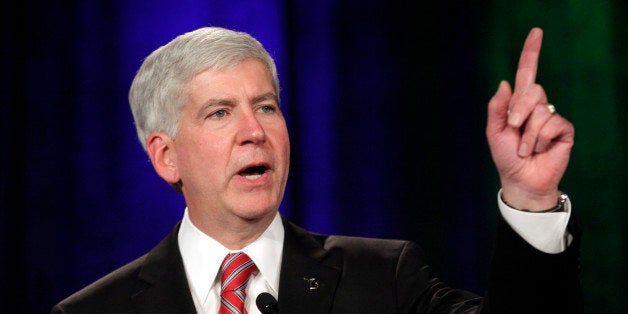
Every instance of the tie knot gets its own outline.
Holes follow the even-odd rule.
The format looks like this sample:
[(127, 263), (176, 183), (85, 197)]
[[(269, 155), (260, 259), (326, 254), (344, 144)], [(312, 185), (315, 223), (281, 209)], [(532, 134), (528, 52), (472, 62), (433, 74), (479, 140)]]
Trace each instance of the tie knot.
[(254, 263), (248, 255), (242, 252), (228, 254), (223, 261), (221, 267), (221, 285), (223, 291), (245, 290), (246, 286), (250, 277), (257, 269)]

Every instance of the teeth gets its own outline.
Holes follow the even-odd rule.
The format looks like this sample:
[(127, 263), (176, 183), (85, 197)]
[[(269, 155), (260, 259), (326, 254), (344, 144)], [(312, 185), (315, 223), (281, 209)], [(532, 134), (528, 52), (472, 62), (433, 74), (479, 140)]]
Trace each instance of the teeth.
[(257, 179), (261, 177), (261, 174), (255, 174), (251, 175), (245, 175), (245, 178), (249, 180), (253, 180)]

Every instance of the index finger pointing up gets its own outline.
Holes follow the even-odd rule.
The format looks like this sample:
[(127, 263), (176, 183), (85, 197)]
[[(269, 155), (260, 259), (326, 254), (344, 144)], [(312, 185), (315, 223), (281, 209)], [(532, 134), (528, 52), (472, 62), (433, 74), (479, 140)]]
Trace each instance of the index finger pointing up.
[(531, 30), (526, 39), (523, 48), (520, 58), (515, 80), (514, 93), (518, 94), (524, 91), (526, 88), (535, 83), (542, 40), (543, 32), (540, 28), (535, 27)]

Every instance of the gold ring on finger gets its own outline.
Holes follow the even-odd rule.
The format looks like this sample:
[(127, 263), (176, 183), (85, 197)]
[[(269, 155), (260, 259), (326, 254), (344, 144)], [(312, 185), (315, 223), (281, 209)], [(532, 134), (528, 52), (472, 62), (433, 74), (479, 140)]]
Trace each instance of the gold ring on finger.
[(547, 104), (547, 108), (552, 116), (553, 115), (556, 113), (556, 109), (554, 105), (550, 103)]

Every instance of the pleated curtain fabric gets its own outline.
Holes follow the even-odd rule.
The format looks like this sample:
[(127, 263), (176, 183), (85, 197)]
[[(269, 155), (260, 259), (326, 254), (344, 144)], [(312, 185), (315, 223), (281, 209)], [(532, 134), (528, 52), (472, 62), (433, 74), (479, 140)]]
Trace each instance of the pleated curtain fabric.
[(228, 254), (223, 261), (220, 269), (221, 275), (221, 304), (219, 314), (245, 314), (247, 313), (244, 307), (244, 301), (246, 297), (246, 288), (249, 280), (252, 274), (257, 271), (257, 267), (247, 254), (240, 252)]

